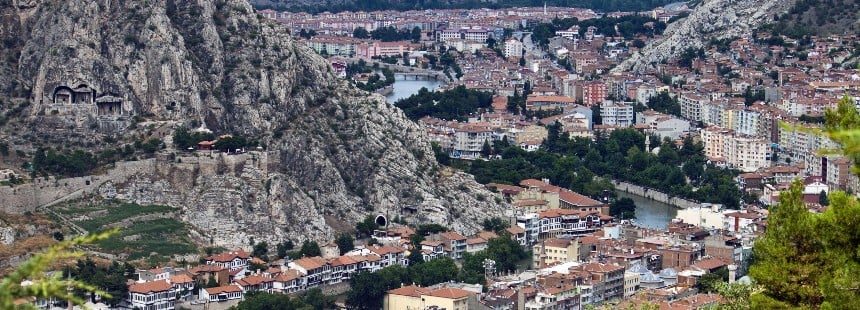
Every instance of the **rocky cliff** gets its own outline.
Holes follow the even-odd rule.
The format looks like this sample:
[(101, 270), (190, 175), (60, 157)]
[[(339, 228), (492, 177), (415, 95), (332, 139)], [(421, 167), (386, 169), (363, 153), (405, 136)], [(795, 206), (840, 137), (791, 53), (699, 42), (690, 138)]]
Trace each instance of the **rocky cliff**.
[(664, 60), (672, 59), (678, 56), (687, 48), (700, 48), (713, 39), (723, 39), (748, 35), (755, 29), (764, 24), (772, 21), (773, 16), (787, 12), (795, 0), (705, 0), (696, 6), (692, 13), (687, 17), (668, 25), (663, 37), (650, 43), (640, 51), (614, 69), (618, 72), (629, 70), (642, 72), (657, 65)]
[(401, 216), (405, 221), (441, 223), (466, 232), (476, 229), (480, 219), (498, 213), (503, 206), (467, 174), (442, 175), (422, 129), (377, 95), (369, 95), (337, 80), (325, 60), (294, 40), (282, 27), (255, 14), (245, 0), (151, 0), (15, 1), (0, 2), (0, 36), (3, 40), (0, 83), (6, 86), (2, 109), (13, 118), (2, 130), (18, 149), (29, 150), (39, 146), (97, 149), (160, 133), (169, 142), (169, 130), (178, 124), (193, 127), (204, 125), (217, 133), (237, 133), (260, 139), (266, 150), (254, 156), (215, 156), (204, 163), (160, 162), (140, 166), (132, 174), (102, 178), (97, 185), (99, 194), (146, 203), (163, 203), (182, 208), (181, 216), (202, 237), (224, 246), (246, 245), (248, 236), (271, 241), (311, 238), (323, 241), (331, 239), (334, 231), (348, 229), (367, 214)]

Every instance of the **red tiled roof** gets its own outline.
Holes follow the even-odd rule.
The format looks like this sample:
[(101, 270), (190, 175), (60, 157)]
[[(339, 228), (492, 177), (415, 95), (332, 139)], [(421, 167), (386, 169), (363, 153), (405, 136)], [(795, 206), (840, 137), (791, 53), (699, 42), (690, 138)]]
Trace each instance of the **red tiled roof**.
[(206, 265), (201, 265), (193, 268), (188, 271), (194, 274), (214, 272), (218, 272), (222, 270), (225, 270), (226, 268), (221, 266), (208, 264)]
[(451, 299), (459, 299), (467, 297), (471, 292), (465, 290), (454, 288), (443, 288), (441, 289), (433, 290), (426, 295), (428, 295), (442, 298)]
[(410, 286), (406, 286), (388, 291), (388, 293), (394, 295), (407, 296), (419, 298), (423, 295), (428, 293), (427, 289), (412, 285)]
[(525, 231), (522, 227), (516, 226), (512, 226), (508, 228), (507, 227), (506, 231), (514, 235), (521, 234), (525, 233)]
[(237, 249), (239, 250), (221, 253), (211, 256), (206, 260), (210, 260), (218, 262), (232, 262), (235, 258), (246, 259), (250, 258), (250, 254), (241, 249)]
[(161, 280), (157, 281), (148, 282), (140, 283), (135, 283), (129, 287), (129, 291), (133, 293), (148, 294), (152, 293), (157, 292), (167, 291), (172, 289), (172, 287), (167, 280)]
[(389, 246), (385, 246), (373, 245), (374, 246), (369, 246), (368, 249), (372, 252), (381, 256), (384, 255), (391, 253), (401, 253), (405, 251), (403, 248)]
[(170, 283), (176, 283), (180, 284), (185, 283), (189, 283), (193, 282), (193, 279), (187, 275), (183, 274), (172, 276), (168, 279)]
[(281, 282), (286, 282), (291, 281), (300, 277), (301, 277), (301, 273), (299, 271), (295, 270), (286, 270), (288, 271), (282, 273), (274, 279), (276, 280), (274, 281)]
[(450, 240), (456, 241), (460, 240), (464, 240), (467, 238), (455, 232), (444, 232), (440, 234), (440, 237)]
[(308, 257), (297, 259), (292, 262), (306, 270), (311, 270), (319, 268), (323, 266), (327, 263), (326, 260), (318, 256), (313, 257)]
[(467, 239), (466, 243), (469, 245), (471, 245), (484, 243), (488, 242), (485, 239), (481, 238), (469, 238), (471, 239)]
[(257, 274), (253, 275), (250, 275), (243, 278), (235, 281), (236, 283), (237, 284), (244, 287), (260, 285), (260, 284), (268, 282), (274, 282), (274, 279), (268, 278), (261, 275), (255, 275)]
[(231, 293), (240, 292), (242, 291), (240, 287), (235, 285), (230, 285), (226, 286), (222, 286), (210, 288), (205, 288), (205, 290), (208, 294), (213, 295), (219, 294), (222, 293)]
[(712, 270), (720, 268), (724, 266), (727, 266), (727, 263), (721, 259), (717, 258), (711, 258), (694, 263), (694, 266), (698, 267), (705, 270)]

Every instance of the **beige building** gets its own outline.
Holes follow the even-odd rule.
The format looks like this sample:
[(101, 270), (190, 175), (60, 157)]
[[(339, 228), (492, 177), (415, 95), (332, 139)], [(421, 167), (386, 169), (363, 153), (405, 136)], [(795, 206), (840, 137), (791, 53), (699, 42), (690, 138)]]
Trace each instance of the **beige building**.
[(524, 143), (528, 141), (542, 141), (548, 137), (548, 132), (546, 128), (542, 126), (532, 125), (521, 127), (522, 131), (517, 134), (516, 140), (517, 144)]
[(709, 127), (701, 130), (701, 135), (705, 148), (705, 155), (710, 158), (723, 158), (731, 167), (747, 172), (752, 172), (770, 166), (769, 155), (769, 143), (765, 139), (736, 134), (734, 131), (715, 127)]
[(624, 277), (624, 294), (623, 296), (625, 299), (634, 296), (639, 286), (640, 282), (640, 274), (635, 272), (625, 272)]
[(533, 262), (534, 266), (541, 266), (542, 264), (561, 263), (574, 262), (579, 261), (579, 256), (580, 247), (577, 239), (565, 239), (549, 238), (540, 243), (536, 244), (533, 248), (534, 257), (533, 258)]
[(475, 296), (472, 292), (456, 288), (442, 288), (434, 289), (418, 287), (419, 286), (406, 286), (396, 289), (388, 291), (384, 299), (383, 309), (388, 310), (420, 310), (434, 308), (450, 310), (465, 310), (469, 309), (470, 300), (476, 300)]

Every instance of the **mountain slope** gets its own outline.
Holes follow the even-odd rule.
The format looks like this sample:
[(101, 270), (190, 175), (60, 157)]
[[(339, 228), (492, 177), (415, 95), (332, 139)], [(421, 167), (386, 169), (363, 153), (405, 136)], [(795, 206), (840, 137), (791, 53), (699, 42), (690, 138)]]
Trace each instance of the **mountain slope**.
[(650, 43), (640, 51), (614, 69), (618, 72), (629, 70), (643, 72), (664, 60), (673, 59), (683, 53), (688, 47), (698, 49), (714, 39), (718, 40), (751, 34), (753, 30), (770, 21), (773, 15), (785, 13), (791, 6), (794, 0), (703, 0), (693, 11), (689, 16), (668, 25), (661, 38)]
[(171, 129), (181, 126), (196, 127), (202, 124), (218, 133), (237, 133), (259, 140), (266, 150), (231, 156), (198, 154), (171, 160), (148, 160), (123, 164), (101, 176), (59, 183), (51, 187), (26, 185), (0, 191), (0, 200), (6, 209), (20, 211), (30, 209), (34, 199), (42, 204), (76, 191), (144, 203), (166, 204), (182, 208), (181, 218), (192, 225), (199, 238), (224, 246), (245, 245), (251, 235), (257, 240), (330, 240), (336, 229), (346, 229), (368, 214), (398, 215), (406, 221), (440, 223), (465, 232), (476, 229), (480, 220), (501, 210), (499, 201), (465, 174), (442, 175), (422, 129), (377, 95), (370, 95), (336, 80), (325, 60), (294, 40), (282, 28), (257, 16), (248, 2), (236, 0), (81, 1), (35, 0), (0, 3), (0, 37), (3, 41), (0, 82), (7, 87), (1, 110), (11, 117), (1, 131), (16, 149), (31, 153), (37, 147), (100, 150), (149, 137), (163, 137), (169, 146)]

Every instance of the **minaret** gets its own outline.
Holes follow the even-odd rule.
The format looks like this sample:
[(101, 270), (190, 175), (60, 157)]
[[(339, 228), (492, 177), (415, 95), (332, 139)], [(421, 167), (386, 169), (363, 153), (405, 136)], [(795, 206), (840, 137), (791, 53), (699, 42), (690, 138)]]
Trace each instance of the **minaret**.
[(729, 283), (734, 283), (736, 280), (736, 274), (738, 267), (737, 265), (731, 264), (727, 266), (727, 267), (729, 271)]
[(645, 153), (650, 152), (650, 135), (646, 134), (645, 145)]
[(548, 15), (547, 14), (547, 3), (545, 0), (544, 7), (544, 16)]

